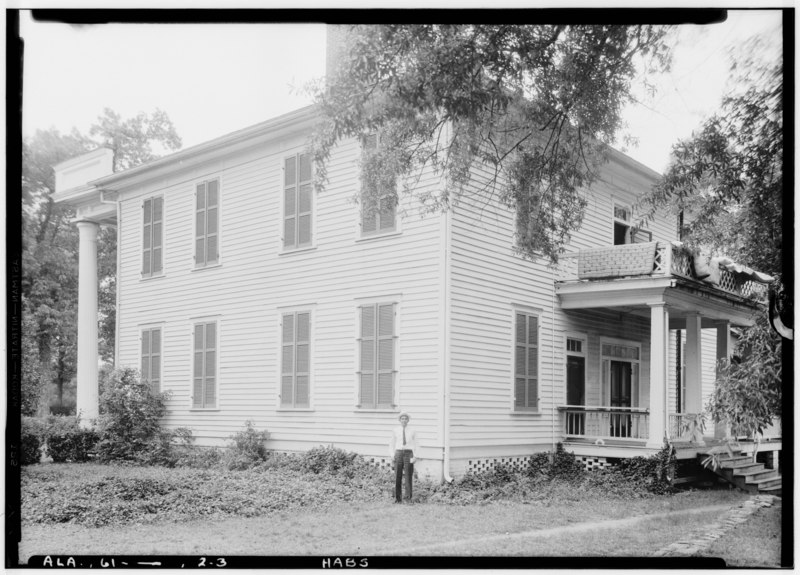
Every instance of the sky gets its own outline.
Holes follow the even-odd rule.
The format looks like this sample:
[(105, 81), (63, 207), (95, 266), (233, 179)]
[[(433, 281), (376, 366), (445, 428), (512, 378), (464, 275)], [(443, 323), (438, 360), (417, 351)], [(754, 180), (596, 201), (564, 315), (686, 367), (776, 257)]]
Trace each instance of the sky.
[[(275, 117), (312, 103), (302, 88), (310, 81), (324, 76), (325, 52), (325, 26), (320, 24), (216, 24), (194, 25), (160, 24), (118, 24), (71, 26), (66, 24), (35, 22), (23, 10), (19, 30), (24, 42), (23, 103), (23, 136), (30, 137), (38, 129), (54, 128), (67, 133), (74, 127), (85, 133), (107, 106), (125, 118), (160, 108), (170, 116), (185, 148)], [(779, 50), (781, 41), (781, 12), (765, 11), (730, 11), (727, 22), (710, 26), (680, 26), (671, 72), (651, 80), (656, 86), (652, 96), (641, 95), (644, 104), (630, 106), (623, 115), (630, 135), (638, 140), (638, 146), (618, 146), (635, 159), (660, 172), (666, 168), (672, 144), (688, 136), (717, 108), (728, 83), (727, 53), (753, 35), (760, 34)]]

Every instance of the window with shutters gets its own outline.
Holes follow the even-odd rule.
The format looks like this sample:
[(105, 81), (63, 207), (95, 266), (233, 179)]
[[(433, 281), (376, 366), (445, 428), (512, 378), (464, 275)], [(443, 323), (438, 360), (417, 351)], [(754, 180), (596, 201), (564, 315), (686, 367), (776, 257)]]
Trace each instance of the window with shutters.
[(161, 274), (163, 270), (163, 222), (164, 218), (163, 197), (154, 197), (144, 200), (143, 205), (143, 231), (142, 254), (142, 277), (150, 277)]
[(217, 322), (202, 322), (194, 324), (193, 341), (193, 375), (192, 408), (216, 408), (217, 390), (217, 351), (218, 347), (217, 340)]
[[(362, 187), (360, 196), (361, 236), (367, 236), (376, 235), (396, 230), (396, 204), (397, 198), (396, 183), (392, 177), (392, 182), (367, 182), (362, 178)], [(379, 141), (378, 135), (373, 134), (363, 138), (361, 143), (362, 147), (362, 153), (374, 152), (377, 148)]]
[(300, 153), (284, 159), (284, 207), (283, 230), (283, 246), (286, 250), (312, 246), (312, 173), (311, 156), (307, 153)]
[(514, 383), (514, 411), (538, 411), (538, 369), (539, 347), (539, 317), (535, 315), (517, 311), (515, 315)]
[(396, 303), (377, 303), (359, 307), (360, 330), (359, 345), (359, 369), (358, 373), (359, 391), (359, 409), (391, 409), (395, 407), (395, 389), (396, 371), (395, 367), (396, 343), (395, 327)]
[(204, 267), (219, 263), (219, 210), (220, 192), (219, 180), (215, 179), (197, 184), (196, 190), (195, 239), (195, 267)]
[(281, 321), (281, 380), (280, 403), (281, 408), (310, 408), (310, 328), (311, 316), (308, 310), (288, 313), (283, 313)]
[(149, 384), (153, 392), (160, 393), (161, 369), (161, 328), (147, 328), (142, 330), (141, 335), (141, 379)]

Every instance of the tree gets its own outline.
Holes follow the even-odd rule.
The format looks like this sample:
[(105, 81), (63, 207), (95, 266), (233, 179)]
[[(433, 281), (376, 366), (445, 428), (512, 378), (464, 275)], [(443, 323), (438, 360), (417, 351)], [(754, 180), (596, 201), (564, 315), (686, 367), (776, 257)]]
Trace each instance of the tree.
[[(676, 212), (692, 214), (684, 223), (682, 238), (690, 248), (710, 250), (775, 277), (774, 292), (784, 293), (783, 250), (783, 62), (779, 57), (766, 64), (748, 59), (733, 70), (737, 91), (725, 97), (719, 112), (708, 119), (692, 137), (673, 146), (673, 162), (660, 182), (641, 203), (649, 209), (649, 218), (660, 208), (671, 205)], [(738, 344), (740, 360), (723, 362), (708, 410), (717, 421), (726, 421), (740, 432), (756, 435), (782, 414), (782, 339), (770, 328), (766, 312), (763, 308), (757, 316), (755, 325), (744, 332)], [(757, 40), (744, 47), (749, 54), (763, 53)], [(791, 307), (787, 297), (781, 305)]]
[[(650, 26), (479, 25), (385, 25), (349, 27), (338, 70), (313, 90), (322, 115), (312, 141), (317, 189), (323, 189), (326, 179), (325, 163), (335, 143), (343, 138), (380, 134), (376, 148), (365, 147), (361, 171), (362, 189), (386, 191), (375, 183), (404, 179), (406, 193), (414, 185), (407, 176), (427, 166), (444, 175), (445, 186), (440, 195), (420, 198), (426, 210), (445, 209), (477, 182), (479, 195), (497, 196), (517, 214), (516, 247), (520, 254), (533, 260), (542, 255), (555, 262), (572, 232), (580, 226), (586, 201), (580, 191), (593, 181), (621, 125), (621, 108), (632, 99), (629, 83), (639, 72), (668, 67), (667, 28)], [(364, 197), (361, 204), (374, 204), (377, 198)], [(478, 167), (488, 171), (487, 177), (480, 177)]]
[[(69, 385), (76, 372), (76, 318), (78, 295), (78, 231), (70, 222), (75, 213), (69, 206), (55, 204), (51, 197), (55, 190), (54, 165), (102, 145), (113, 148), (115, 170), (125, 169), (156, 158), (161, 151), (179, 149), (181, 142), (169, 118), (159, 110), (151, 114), (140, 114), (132, 119), (124, 120), (107, 108), (90, 131), (92, 138), (75, 131), (65, 135), (54, 129), (39, 131), (23, 142), (22, 188), (23, 202), (23, 294), (26, 304), (23, 310), (23, 320), (27, 330), (23, 337), (32, 339), (37, 349), (38, 365), (24, 367), (32, 376), (37, 373), (53, 386), (57, 404), (63, 407), (65, 387)], [(101, 228), (98, 238), (99, 309), (101, 318), (99, 333), (101, 357), (111, 362), (114, 352), (116, 269), (116, 229)]]

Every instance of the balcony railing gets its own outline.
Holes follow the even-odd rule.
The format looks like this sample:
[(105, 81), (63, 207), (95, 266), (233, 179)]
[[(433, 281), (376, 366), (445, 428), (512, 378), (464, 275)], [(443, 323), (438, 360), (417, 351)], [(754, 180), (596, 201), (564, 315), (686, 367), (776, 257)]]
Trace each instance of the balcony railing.
[(637, 439), (646, 440), (648, 436), (649, 415), (647, 409), (637, 408), (602, 406), (576, 406), (570, 405), (559, 407), (559, 411), (564, 412), (564, 430), (567, 437), (577, 438), (606, 439)]
[[(627, 277), (680, 277), (700, 281), (695, 272), (692, 252), (682, 246), (661, 241), (637, 244), (629, 244), (587, 249), (560, 256), (559, 281), (612, 279)], [(709, 285), (726, 292), (745, 297), (761, 300), (766, 299), (766, 285), (752, 280), (740, 274), (735, 274), (719, 265), (718, 273), (714, 272), (716, 283), (703, 282)]]

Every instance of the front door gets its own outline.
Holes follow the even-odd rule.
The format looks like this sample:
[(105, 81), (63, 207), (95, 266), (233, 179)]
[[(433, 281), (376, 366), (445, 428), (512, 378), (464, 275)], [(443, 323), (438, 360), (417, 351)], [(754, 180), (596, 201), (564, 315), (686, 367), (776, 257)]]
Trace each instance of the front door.
[[(622, 361), (616, 361), (612, 360), (610, 363), (610, 407), (623, 407), (627, 408), (632, 407), (632, 370), (631, 363)], [(631, 429), (631, 418), (630, 413), (612, 413), (610, 420), (610, 432), (612, 437), (630, 437)]]
[[(585, 399), (585, 358), (580, 356), (567, 355), (567, 404), (570, 406), (583, 406)], [(569, 435), (584, 435), (585, 414), (568, 411), (567, 429)]]

